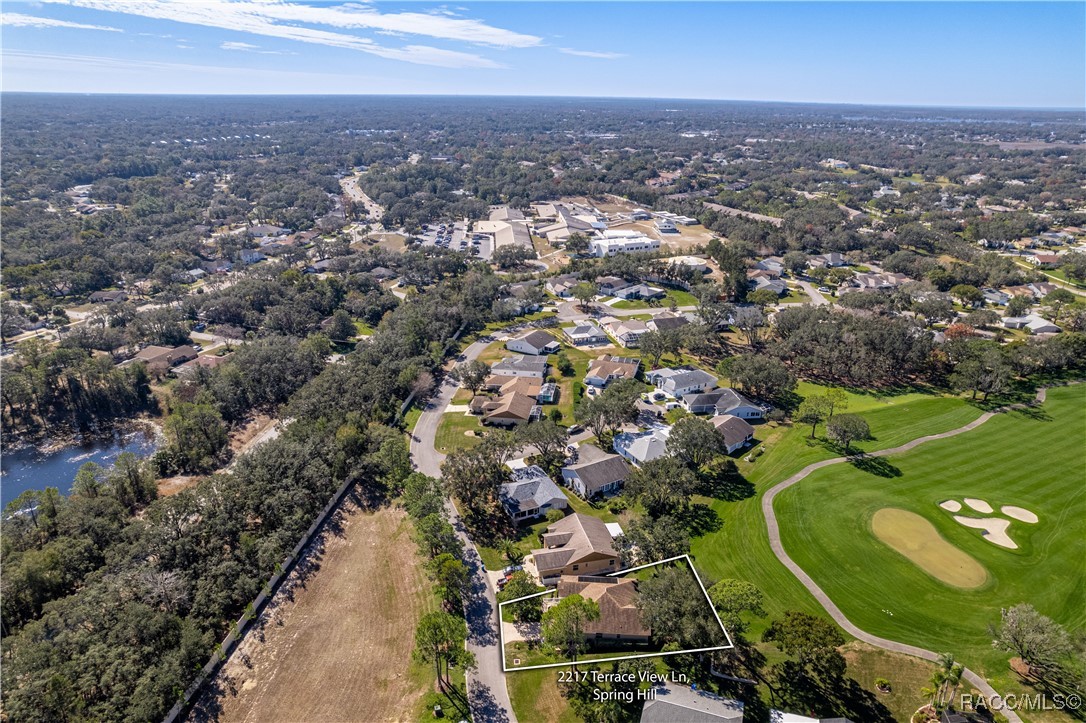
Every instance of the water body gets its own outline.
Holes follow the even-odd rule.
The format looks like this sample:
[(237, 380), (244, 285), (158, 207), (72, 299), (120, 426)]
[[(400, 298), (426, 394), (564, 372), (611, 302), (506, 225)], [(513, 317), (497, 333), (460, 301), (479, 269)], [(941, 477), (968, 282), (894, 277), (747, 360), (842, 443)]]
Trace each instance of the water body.
[(137, 429), (118, 429), (109, 434), (88, 439), (56, 450), (44, 451), (38, 448), (28, 446), (9, 451), (5, 450), (0, 458), (0, 500), (5, 505), (26, 490), (56, 487), (65, 495), (69, 492), (79, 467), (88, 462), (94, 462), (104, 467), (110, 467), (122, 452), (129, 451), (141, 457), (150, 456), (159, 444), (153, 427), (141, 427)]

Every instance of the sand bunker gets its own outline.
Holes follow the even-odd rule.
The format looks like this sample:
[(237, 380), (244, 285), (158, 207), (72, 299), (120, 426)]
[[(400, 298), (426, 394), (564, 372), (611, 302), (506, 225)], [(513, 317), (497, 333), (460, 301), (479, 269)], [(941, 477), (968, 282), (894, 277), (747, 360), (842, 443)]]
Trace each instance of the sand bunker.
[(983, 530), (983, 538), (995, 544), (1008, 549), (1018, 549), (1017, 545), (1009, 536), (1006, 531), (1011, 523), (1009, 520), (997, 518), (974, 518), (955, 515), (954, 520), (965, 526)]
[(949, 500), (939, 503), (939, 506), (944, 509), (951, 512), (956, 512), (960, 511), (962, 507), (961, 503), (955, 500)]
[(972, 498), (965, 498), (964, 501), (969, 507), (978, 512), (989, 514), (993, 512), (993, 509), (990, 504), (983, 500)]
[(872, 518), (872, 531), (878, 539), (908, 559), (930, 575), (946, 584), (967, 589), (979, 587), (987, 580), (987, 573), (984, 567), (972, 557), (943, 538), (928, 520), (912, 512), (895, 508), (885, 508), (877, 511)]
[(1028, 523), (1033, 524), (1038, 522), (1038, 516), (1034, 513), (1026, 509), (1020, 507), (1007, 505), (1000, 508), (1003, 514), (1016, 520)]

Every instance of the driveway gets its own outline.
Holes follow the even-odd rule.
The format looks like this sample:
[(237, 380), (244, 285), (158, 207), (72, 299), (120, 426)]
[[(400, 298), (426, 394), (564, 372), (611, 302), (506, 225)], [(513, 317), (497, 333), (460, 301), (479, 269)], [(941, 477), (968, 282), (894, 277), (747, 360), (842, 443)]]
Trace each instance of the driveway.
[[(467, 674), (468, 693), (473, 719), (478, 723), (516, 723), (502, 669), (496, 592), (474, 545), (464, 528), (454, 504), (449, 500), (446, 507), (457, 535), (465, 545), (465, 562), (471, 573), (471, 586), (465, 605), (465, 614), (469, 630), (467, 648), (475, 655), (477, 668)], [(437, 452), (434, 445), (438, 426), (457, 389), (457, 385), (446, 377), (433, 398), (427, 405), (416, 424), (411, 440), (410, 449), (415, 467), (421, 472), (433, 477), (440, 477), (444, 455)], [(491, 342), (480, 341), (472, 344), (463, 352), (465, 362), (475, 360)]]
[(809, 282), (797, 279), (798, 284), (808, 296), (812, 305), (818, 306), (829, 304), (828, 300)]

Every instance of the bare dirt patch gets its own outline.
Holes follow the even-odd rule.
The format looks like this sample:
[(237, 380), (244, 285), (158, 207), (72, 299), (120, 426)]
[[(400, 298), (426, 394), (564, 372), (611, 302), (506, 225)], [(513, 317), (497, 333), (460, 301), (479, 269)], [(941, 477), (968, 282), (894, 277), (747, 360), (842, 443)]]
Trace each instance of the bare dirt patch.
[(410, 673), (415, 625), (433, 605), (431, 593), (410, 535), (411, 526), (402, 510), (386, 506), (370, 512), (350, 495), (305, 564), (297, 569), (212, 683), (189, 720), (252, 721), (412, 721), (425, 691)]
[(236, 454), (245, 449), (250, 441), (263, 432), (269, 427), (275, 424), (277, 420), (265, 414), (258, 414), (247, 420), (230, 434), (229, 447), (232, 453)]
[(987, 580), (987, 573), (984, 567), (972, 557), (943, 538), (928, 520), (910, 511), (894, 508), (884, 508), (877, 511), (872, 518), (872, 530), (877, 538), (921, 568), (928, 574), (949, 585), (967, 589), (979, 587)]

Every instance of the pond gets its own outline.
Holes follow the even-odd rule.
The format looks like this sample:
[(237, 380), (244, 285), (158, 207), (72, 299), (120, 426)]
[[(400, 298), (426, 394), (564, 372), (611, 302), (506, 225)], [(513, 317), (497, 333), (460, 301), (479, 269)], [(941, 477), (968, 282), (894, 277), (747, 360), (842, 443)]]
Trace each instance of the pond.
[(141, 457), (151, 455), (159, 444), (153, 426), (136, 428), (117, 429), (110, 434), (95, 437), (54, 450), (46, 451), (30, 446), (18, 448), (12, 451), (4, 450), (0, 462), (0, 500), (5, 505), (26, 490), (56, 487), (65, 495), (70, 491), (76, 473), (80, 466), (88, 462), (94, 462), (104, 467), (110, 467), (122, 452), (129, 451)]

